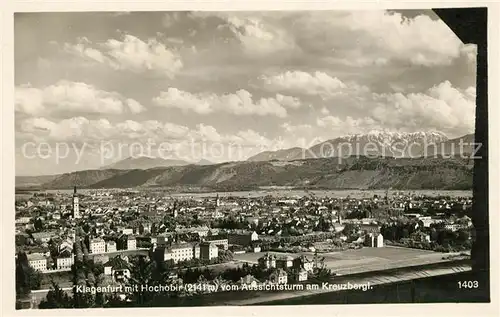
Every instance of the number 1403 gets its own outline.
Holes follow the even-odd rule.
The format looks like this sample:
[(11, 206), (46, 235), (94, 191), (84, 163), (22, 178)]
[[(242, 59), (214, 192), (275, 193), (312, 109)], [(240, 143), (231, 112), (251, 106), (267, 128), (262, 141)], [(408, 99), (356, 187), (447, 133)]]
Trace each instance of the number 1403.
[(479, 282), (477, 281), (458, 281), (458, 288), (463, 289), (474, 289), (479, 287)]

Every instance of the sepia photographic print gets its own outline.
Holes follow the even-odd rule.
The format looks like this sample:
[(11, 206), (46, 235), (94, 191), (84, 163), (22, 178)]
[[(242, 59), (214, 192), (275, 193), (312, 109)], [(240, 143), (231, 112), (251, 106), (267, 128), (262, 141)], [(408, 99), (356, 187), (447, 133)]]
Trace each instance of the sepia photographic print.
[(34, 310), (183, 307), (384, 304), (490, 303), (490, 260), (488, 138), (487, 8), (357, 9), (308, 10), (207, 10), (172, 11), (14, 12), (14, 72), (15, 240), (15, 252), (3, 254), (7, 261), (15, 262), (15, 310)]

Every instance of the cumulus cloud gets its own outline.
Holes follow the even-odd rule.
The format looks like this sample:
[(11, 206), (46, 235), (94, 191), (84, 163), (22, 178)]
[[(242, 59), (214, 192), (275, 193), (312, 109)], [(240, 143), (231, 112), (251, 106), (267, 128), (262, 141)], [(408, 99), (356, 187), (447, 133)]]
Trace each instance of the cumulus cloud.
[(191, 111), (200, 114), (208, 114), (216, 112), (225, 112), (240, 116), (249, 115), (287, 117), (287, 112), (286, 107), (291, 108), (296, 108), (300, 106), (300, 101), (296, 98), (291, 97), (278, 94), (275, 98), (261, 98), (255, 100), (250, 92), (242, 89), (234, 93), (221, 95), (210, 93), (203, 93), (195, 94), (174, 88), (170, 88), (165, 92), (163, 92), (152, 100), (155, 105), (167, 108), (177, 108), (186, 111)]
[(326, 140), (323, 133), (313, 124), (295, 124), (288, 122), (286, 122), (280, 125), (281, 130), (280, 137), (282, 146), (279, 148), (288, 148), (297, 147), (308, 148), (315, 144)]
[(320, 110), (321, 114), (325, 115), (329, 115), (330, 113), (330, 111), (325, 107), (324, 107)]
[(470, 63), (476, 64), (477, 60), (477, 45), (475, 44), (467, 44), (462, 47), (461, 52), (463, 55), (464, 53)]
[(312, 129), (312, 125), (306, 124), (304, 124), (294, 125), (288, 122), (286, 122), (281, 125), (281, 128), (288, 133), (294, 133), (298, 132), (301, 133), (306, 131), (310, 131)]
[(79, 43), (74, 44), (64, 43), (64, 49), (68, 52), (81, 56), (100, 63), (111, 62), (102, 52), (98, 50), (91, 47), (85, 46), (91, 44), (88, 39), (84, 37), (79, 39)]
[(296, 46), (293, 35), (284, 28), (279, 18), (281, 16), (278, 12), (268, 15), (260, 13), (248, 12), (191, 12), (190, 17), (196, 19), (205, 19), (211, 17), (219, 18), (222, 22), (218, 28), (221, 29), (228, 29), (240, 45), (244, 53), (250, 56), (259, 56), (293, 50)]
[(169, 28), (171, 27), (180, 21), (181, 17), (183, 17), (186, 15), (182, 12), (167, 12), (169, 13), (165, 13), (162, 19), (162, 23), (165, 28)]
[(95, 138), (97, 139), (111, 136), (110, 133), (114, 133), (113, 128), (109, 122), (105, 119), (95, 120), (91, 121), (84, 117), (80, 116), (61, 120), (57, 122), (41, 117), (28, 118), (21, 122), (20, 127), (21, 132), (27, 135), (31, 135), (33, 139), (52, 141), (83, 141), (89, 138)]
[[(454, 88), (448, 80), (430, 88), (426, 92), (404, 94), (399, 92), (379, 94), (375, 93), (365, 94), (360, 108), (361, 112), (351, 111), (341, 116), (332, 114), (325, 108), (319, 111), (314, 125), (306, 124), (293, 125), (287, 122), (281, 126), (286, 137), (292, 140), (302, 138), (313, 140), (306, 144), (310, 144), (326, 139), (352, 134), (363, 134), (375, 130), (382, 130), (402, 132), (431, 131), (442, 131), (450, 137), (457, 137), (474, 132), (475, 112), (475, 98), (476, 90), (473, 86), (466, 89)], [(356, 99), (356, 95), (350, 97)]]
[(355, 118), (348, 116), (342, 119), (342, 118), (335, 116), (329, 115), (321, 118), (317, 118), (316, 123), (318, 127), (328, 129), (330, 134), (338, 136), (341, 135), (355, 134), (358, 133), (365, 133), (369, 131), (374, 130), (380, 129), (380, 126), (371, 117), (367, 117)]
[(301, 103), (299, 99), (295, 97), (282, 95), (281, 94), (277, 94), (276, 96), (276, 100), (284, 106), (286, 107), (293, 108), (299, 108), (301, 105)]
[(266, 54), (284, 50), (293, 47), (294, 43), (288, 35), (286, 31), (280, 29), (264, 23), (258, 18), (243, 18), (236, 16), (231, 16), (227, 18), (227, 22), (230, 29), (240, 41), (245, 51), (251, 54)]
[(129, 120), (113, 123), (106, 119), (90, 120), (82, 116), (54, 121), (41, 117), (37, 117), (25, 119), (20, 123), (20, 131), (26, 136), (32, 134), (33, 138), (41, 138), (47, 141), (56, 141), (60, 140), (88, 142), (113, 141), (127, 140), (132, 141), (146, 141), (150, 139), (158, 141), (165, 139), (183, 139), (188, 137), (191, 130), (184, 126), (172, 123), (165, 123), (155, 120), (137, 121)]
[(127, 99), (126, 101), (127, 105), (132, 113), (135, 114), (137, 114), (145, 111), (146, 109), (144, 106), (135, 100), (131, 99)]
[[(112, 123), (106, 119), (90, 120), (84, 117), (76, 117), (56, 121), (41, 117), (23, 119), (18, 128), (18, 138), (27, 141), (47, 142), (51, 144), (58, 142), (67, 142), (86, 143), (91, 149), (99, 150), (101, 145), (112, 146), (116, 151), (113, 155), (130, 155), (134, 149), (148, 151), (147, 155), (163, 155), (158, 151), (167, 151), (169, 156), (184, 158), (191, 161), (203, 157), (207, 157), (207, 152), (217, 149), (211, 156), (215, 156), (217, 151), (224, 151), (218, 159), (226, 160), (228, 159), (237, 160), (245, 159), (249, 156), (272, 145), (273, 141), (253, 130), (249, 129), (238, 131), (233, 134), (221, 134), (212, 126), (204, 124), (199, 124), (192, 128), (168, 122), (162, 122), (155, 120), (138, 121), (128, 120)], [(122, 159), (126, 157), (115, 157), (115, 159)]]
[(144, 106), (132, 99), (126, 99), (118, 93), (100, 90), (93, 86), (80, 82), (72, 82), (64, 80), (43, 88), (35, 88), (28, 85), (24, 85), (16, 87), (15, 96), (15, 110), (27, 114), (35, 115), (47, 112), (57, 111), (91, 113), (116, 114), (122, 114), (127, 105), (134, 114), (145, 110)]
[(247, 146), (268, 143), (271, 141), (252, 129), (238, 131), (234, 134), (220, 134), (214, 126), (203, 124), (199, 124), (192, 128), (169, 122), (163, 122), (156, 120), (150, 120), (140, 121), (128, 120), (112, 123), (106, 119), (91, 120), (81, 116), (57, 121), (52, 120), (42, 117), (35, 117), (22, 120), (19, 125), (19, 131), (32, 138), (49, 141), (79, 141), (86, 142), (117, 141), (124, 140), (144, 142), (151, 140), (159, 142), (165, 140), (192, 141), (202, 141), (243, 144)]
[(330, 11), (307, 13), (298, 17), (295, 23), (296, 28), (305, 31), (298, 35), (300, 39), (299, 43), (311, 51), (330, 52), (326, 57), (351, 66), (384, 66), (392, 61), (402, 61), (423, 66), (449, 65), (452, 61), (461, 55), (464, 45), (442, 20), (433, 20), (427, 15), (419, 15), (412, 18), (406, 18), (400, 13), (390, 12), (379, 10), (359, 10), (357, 11)]
[[(148, 138), (159, 141), (170, 140), (188, 150), (188, 139), (210, 142), (233, 143), (248, 148), (264, 150), (279, 143), (284, 148), (302, 145), (301, 141), (329, 139), (346, 134), (360, 133), (381, 128), (398, 131), (441, 130), (451, 137), (473, 132), (475, 92), (473, 79), (477, 50), (476, 45), (464, 45), (443, 22), (421, 15), (408, 19), (399, 14), (380, 11), (298, 11), (294, 12), (200, 12), (167, 14), (163, 21), (163, 29), (149, 31), (133, 23), (127, 24), (128, 34), (108, 38), (78, 37), (76, 26), (61, 38), (54, 38), (54, 44), (68, 42), (71, 35), (75, 38), (61, 47), (85, 65), (96, 65), (103, 69), (98, 72), (83, 71), (73, 57), (68, 63), (55, 52), (53, 44), (43, 43), (39, 50), (44, 56), (33, 56), (15, 73), (21, 82), (41, 82), (69, 74), (74, 78), (84, 78), (89, 83), (101, 82), (103, 75), (119, 87), (126, 79), (135, 84), (125, 84), (119, 92), (108, 92), (88, 84), (68, 81), (46, 82), (41, 86), (24, 85), (16, 88), (15, 110), (23, 115), (16, 116), (17, 137), (46, 138), (53, 140), (116, 140), (144, 142)], [(211, 125), (185, 126), (185, 117), (176, 115), (177, 123), (166, 123), (157, 120), (161, 107), (182, 110), (187, 113), (210, 114)], [(221, 132), (216, 114), (230, 114), (223, 117), (240, 121), (230, 132)], [(127, 94), (149, 98), (156, 107), (145, 113), (146, 108), (137, 100), (128, 98)], [(117, 18), (109, 18), (102, 27), (106, 34), (115, 33)], [(174, 76), (179, 80), (179, 87), (198, 87), (190, 92), (166, 86)], [(30, 43), (20, 38), (24, 42), (18, 56), (29, 56)], [(91, 113), (106, 114), (109, 119), (89, 120), (97, 117)], [(132, 14), (118, 19), (123, 22), (136, 17)], [(74, 20), (73, 25), (84, 25), (89, 22)], [(226, 94), (216, 93), (226, 86)], [(257, 115), (262, 120), (254, 127)], [(218, 78), (201, 76), (208, 73)], [(50, 69), (50, 76), (41, 76)], [(422, 88), (435, 84), (430, 90)], [(252, 91), (245, 87), (250, 82)]]
[(381, 124), (387, 127), (398, 128), (406, 128), (412, 130), (420, 129), (421, 130), (434, 129), (455, 135), (462, 133), (470, 133), (474, 131), (475, 113), (475, 89), (471, 87), (465, 90), (454, 88), (448, 80), (440, 84), (433, 87), (424, 93), (411, 93), (406, 95), (401, 93), (387, 94), (373, 94), (372, 96), (375, 106), (371, 111), (372, 117)]
[(183, 65), (182, 59), (177, 51), (168, 47), (155, 38), (150, 38), (144, 41), (132, 35), (126, 34), (120, 39), (109, 39), (103, 43), (93, 43), (85, 37), (79, 39), (77, 44), (64, 43), (64, 47), (65, 51), (91, 60), (100, 63), (106, 64), (117, 70), (127, 70), (135, 72), (152, 71), (163, 75), (167, 77), (172, 78), (182, 69)]
[(342, 95), (348, 92), (364, 91), (368, 91), (368, 88), (351, 83), (347, 84), (335, 77), (333, 77), (323, 72), (318, 71), (311, 73), (300, 71), (285, 71), (287, 72), (271, 75), (265, 75), (261, 76), (261, 79), (265, 88), (269, 90), (282, 91), (290, 91), (307, 95), (314, 95), (319, 96), (324, 99)]

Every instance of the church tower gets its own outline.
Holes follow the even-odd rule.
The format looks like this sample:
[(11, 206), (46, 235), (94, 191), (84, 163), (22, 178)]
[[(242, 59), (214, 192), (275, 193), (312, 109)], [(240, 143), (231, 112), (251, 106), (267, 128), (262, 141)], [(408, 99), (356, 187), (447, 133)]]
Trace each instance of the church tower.
[(172, 212), (172, 216), (173, 218), (177, 218), (178, 216), (177, 204), (177, 200), (175, 200), (173, 205)]
[(74, 219), (78, 218), (82, 218), (81, 217), (79, 210), (79, 199), (77, 193), (77, 188), (78, 187), (74, 186), (73, 201), (73, 217)]

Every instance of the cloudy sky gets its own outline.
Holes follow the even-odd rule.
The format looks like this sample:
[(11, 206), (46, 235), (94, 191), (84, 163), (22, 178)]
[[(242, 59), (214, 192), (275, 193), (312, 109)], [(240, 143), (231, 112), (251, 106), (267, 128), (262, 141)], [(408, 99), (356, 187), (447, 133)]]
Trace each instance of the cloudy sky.
[(261, 150), (302, 146), (344, 135), (380, 130), (407, 132), (438, 130), (452, 138), (474, 132), (476, 47), (463, 44), (445, 24), (430, 11), (324, 11), (320, 12), (182, 12), (114, 13), (25, 13), (15, 15), (15, 80), (16, 174), (21, 175), (51, 174), (102, 166), (151, 146), (153, 156), (161, 143), (164, 157), (175, 156), (194, 161), (204, 158), (215, 162), (242, 159)]

